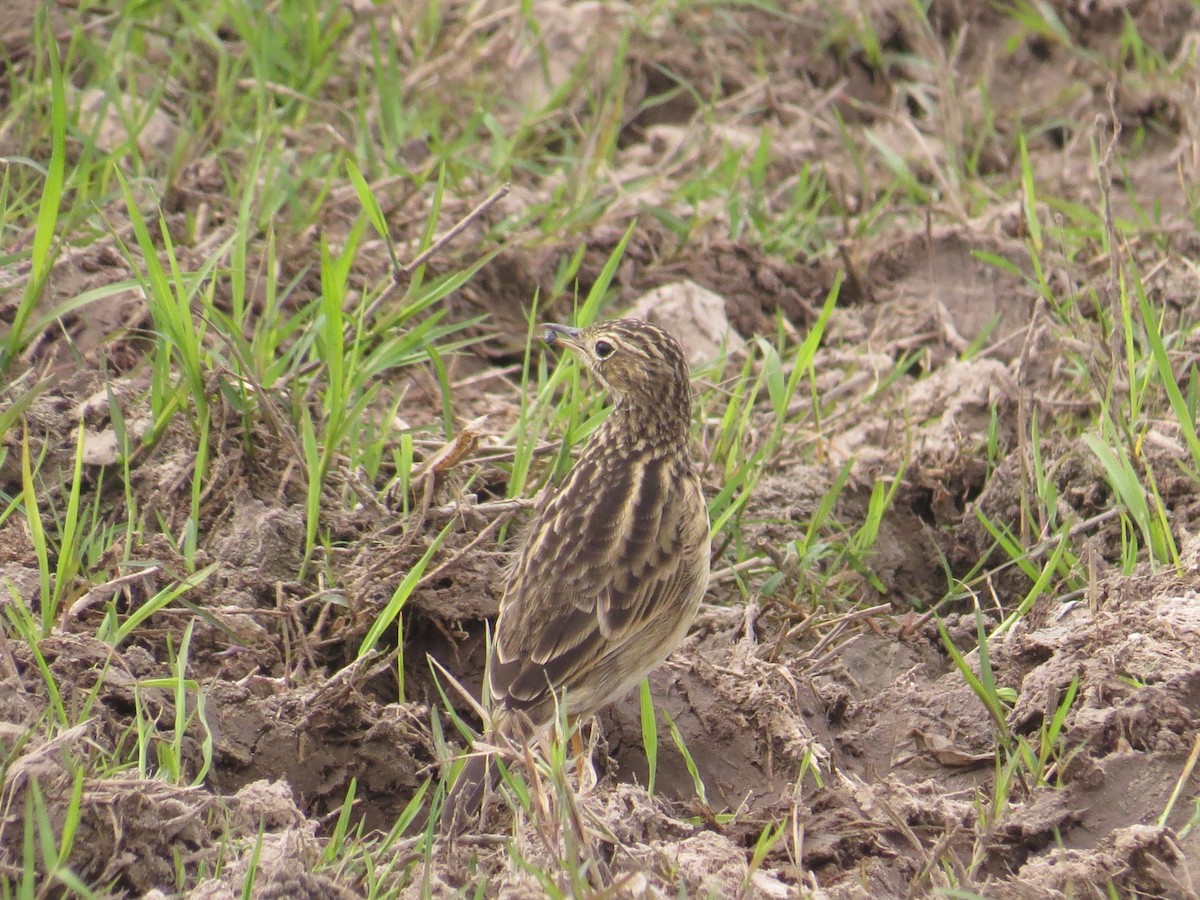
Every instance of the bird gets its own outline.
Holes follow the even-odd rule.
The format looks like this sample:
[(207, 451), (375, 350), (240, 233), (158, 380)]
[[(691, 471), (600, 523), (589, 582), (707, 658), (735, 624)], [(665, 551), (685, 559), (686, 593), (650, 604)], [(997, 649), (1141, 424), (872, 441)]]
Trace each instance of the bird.
[[(548, 728), (563, 709), (569, 722), (585, 719), (635, 686), (676, 648), (691, 626), (708, 583), (711, 553), (708, 508), (690, 446), (693, 395), (687, 361), (679, 342), (664, 329), (640, 319), (622, 318), (581, 328), (549, 323), (543, 340), (575, 354), (614, 400), (610, 414), (592, 434), (560, 486), (540, 504), (509, 573), (494, 629), (486, 675), (491, 699), (490, 733), (511, 740), (528, 741), (534, 730)], [(486, 752), (474, 753), (447, 795), (440, 820), (444, 833), (456, 834), (479, 809), (486, 792), (500, 777)]]

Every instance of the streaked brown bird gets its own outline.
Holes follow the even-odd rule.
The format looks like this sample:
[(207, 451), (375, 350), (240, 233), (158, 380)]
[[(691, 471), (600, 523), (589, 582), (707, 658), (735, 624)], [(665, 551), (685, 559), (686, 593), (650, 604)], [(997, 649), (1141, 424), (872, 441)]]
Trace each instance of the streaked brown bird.
[[(690, 628), (709, 578), (710, 544), (707, 506), (689, 448), (692, 396), (687, 362), (679, 343), (663, 329), (637, 319), (620, 319), (581, 329), (555, 324), (546, 326), (545, 340), (575, 352), (616, 400), (611, 414), (591, 436), (567, 477), (536, 515), (507, 583), (494, 633), (489, 668), (493, 729), (506, 737), (521, 739), (523, 722), (542, 728), (554, 721), (557, 704), (564, 704), (568, 721), (587, 717), (627, 692), (670, 654)], [(486, 754), (473, 755), (449, 794), (442, 815), (443, 831), (458, 831), (480, 807), (486, 789), (499, 778)]]

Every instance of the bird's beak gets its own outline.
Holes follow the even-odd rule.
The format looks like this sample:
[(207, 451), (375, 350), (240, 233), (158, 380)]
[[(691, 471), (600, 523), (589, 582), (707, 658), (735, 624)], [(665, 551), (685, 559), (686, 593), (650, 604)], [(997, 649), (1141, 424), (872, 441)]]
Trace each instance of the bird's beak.
[(545, 326), (544, 339), (548, 344), (553, 345), (560, 341), (569, 348), (577, 349), (580, 345), (578, 339), (581, 329), (556, 323), (550, 323)]

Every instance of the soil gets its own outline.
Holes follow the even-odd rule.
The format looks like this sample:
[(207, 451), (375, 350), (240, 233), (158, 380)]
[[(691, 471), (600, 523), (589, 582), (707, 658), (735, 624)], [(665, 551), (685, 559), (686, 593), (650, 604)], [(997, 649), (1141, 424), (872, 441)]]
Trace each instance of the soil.
[[(1003, 130), (983, 130), (978, 93), (986, 88), (996, 122), (1055, 120), (1027, 147), (1032, 172), (1072, 201), (1097, 209), (1101, 191), (1088, 146), (1103, 148), (1120, 121), (1116, 215), (1154, 209), (1153, 239), (1128, 247), (1156, 301), (1180, 331), (1200, 322), (1197, 213), (1179, 183), (1200, 179), (1197, 70), (1175, 80), (1131, 79), (1115, 88), (1048, 37), (1017, 36), (1014, 19), (983, 3), (933, 4), (929, 34), (914, 27), (908, 4), (886, 0), (860, 10), (898, 60), (953, 46), (936, 128), (919, 96), (928, 72), (878, 67), (862, 49), (814, 45), (816, 3), (781, 19), (749, 4), (715, 14), (702, 4), (630, 50), (630, 91), (655, 97), (667, 72), (706, 85), (713, 76), (750, 111), (724, 124), (731, 144), (769, 123), (786, 171), (816, 160), (848, 207), (870, 208), (880, 156), (853, 158), (834, 123), (897, 150), (939, 200), (924, 211), (840, 240), (837, 253), (780, 255), (714, 225), (684, 244), (660, 221), (643, 218), (615, 278), (616, 310), (685, 279), (721, 298), (729, 325), (744, 337), (806, 332), (840, 273), (846, 277), (814, 366), (824, 420), (791, 431), (742, 514), (740, 546), (778, 561), (782, 578), (728, 571), (734, 549), (722, 548), (702, 611), (688, 639), (650, 679), (654, 699), (679, 729), (696, 775), (659, 720), (660, 748), (652, 796), (637, 695), (616, 702), (591, 725), (593, 774), (575, 785), (584, 849), (491, 804), (480, 831), (420, 852), (422, 815), (379, 856), (406, 896), (454, 896), (488, 874), (487, 896), (543, 896), (534, 868), (555, 872), (568, 851), (601, 862), (591, 877), (620, 897), (912, 897), (955, 888), (994, 898), (1199, 896), (1196, 757), (1200, 729), (1200, 509), (1181, 436), (1169, 424), (1149, 430), (1143, 442), (1185, 563), (1179, 570), (1140, 559), (1126, 566), (1112, 492), (1096, 457), (1065, 423), (1096, 408), (1063, 350), (1105, 346), (1095, 316), (1066, 325), (1038, 298), (1019, 195), (970, 203), (944, 178), (951, 158), (976, 150), (983, 170), (1019, 172)], [(134, 437), (149, 429), (148, 308), (138, 291), (116, 292), (34, 342), (0, 407), (41, 381), (23, 418), (46, 483), (69, 483), (80, 422), (85, 436), (84, 497), (132, 498), (148, 527), (128, 548), (118, 538), (95, 567), (110, 575), (75, 592), (37, 652), (4, 621), (0, 631), (0, 759), (6, 759), (0, 820), (0, 874), (20, 873), (23, 831), (35, 787), (60, 834), (83, 757), (126, 758), (140, 722), (181, 743), (185, 773), (176, 783), (130, 769), (113, 778), (84, 773), (73, 872), (115, 896), (170, 896), (182, 867), (191, 897), (236, 897), (250, 865), (258, 865), (260, 897), (363, 897), (362, 874), (319, 865), (353, 781), (352, 826), (387, 833), (444, 759), (446, 715), (427, 660), (435, 657), (471, 691), (478, 691), (485, 638), (528, 507), (503, 503), (508, 475), (494, 459), (520, 404), (511, 366), (521, 358), (531, 297), (554, 297), (544, 316), (569, 315), (570, 297), (554, 296), (559, 264), (583, 244), (579, 296), (595, 281), (641, 197), (581, 233), (512, 243), (445, 303), (452, 321), (488, 315), (487, 338), (449, 363), (459, 424), (487, 415), (464, 454), (406, 499), (375, 483), (373, 500), (348, 509), (338, 500), (355, 473), (334, 472), (322, 511), (328, 548), (302, 576), (305, 490), (297, 435), (268, 420), (246, 423), (214, 393), (213, 436), (194, 571), (208, 574), (115, 646), (96, 637), (111, 609), (121, 618), (190, 571), (174, 543), (189, 509), (196, 440), (182, 416), (120, 476), (113, 405)], [(999, 627), (1029, 593), (1032, 579), (997, 550), (983, 516), (1036, 545), (1039, 523), (1029, 517), (1032, 420), (1041, 423), (1040, 455), (1090, 580), (1052, 585), (1013, 628)], [(1186, 0), (1050, 4), (1074, 42), (1110, 59), (1131, 22), (1166, 61), (1195, 55), (1200, 9)], [(847, 465), (847, 481), (831, 518), (850, 534), (864, 525), (876, 480), (902, 477), (862, 565), (796, 558), (795, 544)], [(621, 126), (619, 164), (633, 172), (667, 156), (695, 125), (688, 93), (678, 93)], [(126, 260), (103, 240), (63, 252), (50, 281), (49, 304), (130, 278)], [(399, 582), (446, 526), (448, 535), (403, 613), (403, 641), (355, 663), (362, 637)], [(13, 602), (37, 610), (40, 586), (34, 542), (19, 515), (0, 520), (0, 574)], [(537, 4), (555, 63), (594, 40), (600, 71), (607, 51), (596, 4)], [(1108, 259), (1061, 256), (1047, 237), (1048, 284), (1084, 308), (1112, 296)], [(237, 214), (217, 160), (196, 159), (180, 172), (166, 212), (180, 222), (204, 199), (219, 217)], [(441, 393), (431, 373), (405, 374), (398, 414), (415, 429), (441, 421)], [(995, 680), (1015, 698), (997, 721), (947, 652), (950, 640), (980, 674), (979, 628)], [(176, 694), (164, 686), (190, 622), (188, 726), (175, 736)], [(1003, 771), (1004, 744), (1038, 755), (1048, 728), (1061, 728), (1039, 780), (1023, 767)], [(0, 475), (3, 496), (21, 493), (20, 433), (8, 431)], [(551, 192), (552, 180), (515, 185), (495, 218)], [(329, 234), (343, 233), (357, 212), (350, 192), (329, 198)], [(387, 272), (382, 249), (365, 248), (355, 269), (365, 285)], [(949, 581), (986, 571), (986, 588), (945, 602)], [(280, 248), (286, 280), (308, 265), (300, 244)], [(182, 270), (200, 268), (206, 250), (180, 243)], [(17, 300), (0, 280), (0, 321), (9, 322)], [(454, 252), (488, 240), (475, 222)], [(309, 268), (294, 303), (320, 293)], [(445, 442), (421, 438), (417, 455), (429, 460)], [(462, 261), (444, 250), (432, 268), (448, 272)], [(777, 841), (756, 856), (760, 836), (784, 825)], [(731, 355), (727, 376), (740, 371), (750, 344)], [(704, 445), (715, 441), (718, 412), (704, 423)], [(477, 201), (446, 199), (450, 218)], [(722, 475), (707, 469), (706, 488), (715, 496)], [(59, 701), (74, 727), (54, 726)], [(539, 61), (505, 54), (513, 69)]]

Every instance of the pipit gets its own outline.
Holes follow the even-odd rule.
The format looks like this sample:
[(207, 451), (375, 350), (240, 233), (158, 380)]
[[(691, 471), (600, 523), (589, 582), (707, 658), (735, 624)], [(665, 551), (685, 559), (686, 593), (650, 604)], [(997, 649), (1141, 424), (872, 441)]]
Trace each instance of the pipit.
[[(692, 395), (687, 363), (679, 343), (663, 329), (637, 319), (621, 319), (582, 329), (548, 324), (544, 340), (575, 352), (616, 400), (611, 414), (592, 435), (563, 483), (537, 512), (509, 577), (495, 627), (488, 672), (494, 736), (522, 740), (552, 723), (561, 704), (569, 722), (585, 718), (632, 689), (678, 645), (692, 623), (709, 577), (710, 544), (707, 506), (689, 448)], [(442, 817), (443, 830), (459, 830), (478, 809), (487, 787), (498, 778), (486, 754), (473, 755), (447, 798)]]

